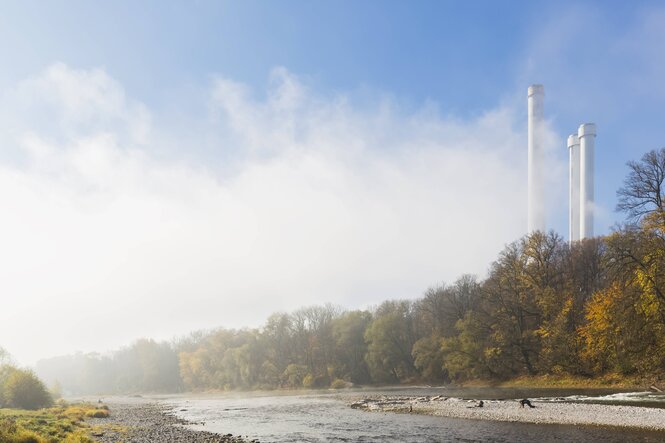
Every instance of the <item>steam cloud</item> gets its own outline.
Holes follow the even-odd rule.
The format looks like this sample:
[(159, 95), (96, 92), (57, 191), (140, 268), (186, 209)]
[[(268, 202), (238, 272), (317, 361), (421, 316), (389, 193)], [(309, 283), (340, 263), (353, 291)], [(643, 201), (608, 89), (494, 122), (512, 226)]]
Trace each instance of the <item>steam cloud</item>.
[[(351, 95), (321, 96), (283, 68), (274, 69), (266, 96), (258, 99), (247, 86), (221, 77), (210, 86), (206, 114), (171, 125), (161, 109), (152, 109), (127, 95), (122, 86), (101, 69), (77, 70), (58, 63), (2, 95), (0, 141), (4, 148), (0, 158), (0, 242), (1, 344), (22, 362), (65, 352), (110, 349), (142, 336), (164, 339), (193, 330), (220, 326), (235, 327), (259, 325), (270, 312), (330, 301), (349, 308), (364, 307), (385, 299), (418, 297), (427, 286), (468, 273), (483, 274), (504, 244), (521, 236), (526, 230), (526, 144), (524, 110), (499, 107), (467, 121), (443, 115), (431, 104), (407, 113), (394, 100), (378, 97), (374, 103), (357, 103)], [(550, 131), (548, 143), (563, 145)], [(555, 163), (553, 169), (565, 175), (565, 168)]]

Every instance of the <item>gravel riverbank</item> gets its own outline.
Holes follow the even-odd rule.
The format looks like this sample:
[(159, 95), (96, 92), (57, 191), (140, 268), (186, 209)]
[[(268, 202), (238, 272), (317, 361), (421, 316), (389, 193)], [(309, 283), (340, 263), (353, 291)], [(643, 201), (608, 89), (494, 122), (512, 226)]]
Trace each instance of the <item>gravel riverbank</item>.
[(556, 424), (613, 426), (661, 431), (665, 431), (665, 409), (661, 409), (631, 406), (545, 402), (532, 401), (535, 408), (521, 407), (518, 400), (483, 400), (483, 407), (477, 407), (478, 402), (440, 396), (432, 397), (394, 397), (384, 396), (377, 398), (366, 398), (352, 403), (351, 407), (364, 410), (382, 412), (413, 413), (456, 418), (489, 420), (543, 424)]
[(238, 443), (258, 443), (258, 440), (251, 440), (229, 434), (223, 435), (202, 431), (190, 430), (184, 426), (190, 423), (173, 415), (168, 406), (159, 403), (138, 399), (114, 399), (104, 403), (110, 408), (110, 418), (102, 418), (86, 419), (87, 423), (91, 425), (93, 438), (100, 443)]

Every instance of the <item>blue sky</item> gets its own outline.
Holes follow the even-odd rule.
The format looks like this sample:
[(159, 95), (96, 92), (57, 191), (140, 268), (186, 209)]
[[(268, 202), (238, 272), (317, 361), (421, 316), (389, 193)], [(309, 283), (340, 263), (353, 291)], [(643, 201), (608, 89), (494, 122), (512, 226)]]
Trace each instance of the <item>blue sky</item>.
[[(389, 298), (417, 298), (429, 285), (451, 281), (466, 272), (482, 275), (505, 244), (519, 238), (526, 229), (526, 88), (533, 83), (545, 84), (549, 155), (548, 178), (549, 226), (567, 236), (567, 137), (581, 122), (597, 123), (596, 163), (597, 233), (604, 234), (622, 217), (614, 212), (615, 194), (626, 173), (625, 162), (664, 145), (665, 65), (665, 7), (662, 2), (336, 1), (141, 2), (29, 1), (0, 3), (0, 194), (8, 215), (0, 219), (0, 265), (12, 278), (0, 280), (0, 292), (16, 294), (11, 309), (0, 312), (0, 343), (24, 362), (55, 352), (112, 348), (140, 336), (163, 338), (203, 327), (259, 325), (269, 313), (327, 301), (351, 308), (366, 307)], [(37, 306), (42, 306), (45, 326), (68, 314), (72, 303), (91, 320), (90, 330), (112, 330), (118, 315), (129, 325), (119, 333), (81, 337), (76, 328), (51, 327), (58, 331), (42, 341), (11, 337), (11, 330)], [(99, 297), (115, 301), (105, 306), (108, 316), (98, 316)]]
[[(18, 60), (14, 77), (28, 74), (54, 60), (62, 60), (72, 64), (105, 67), (131, 90), (140, 93), (144, 100), (157, 100), (164, 92), (188, 83), (199, 83), (211, 74), (220, 72), (257, 86), (265, 81), (265, 73), (278, 64), (300, 74), (310, 76), (321, 89), (351, 89), (369, 87), (415, 100), (427, 98), (453, 102), (460, 110), (494, 101), (497, 89), (513, 79), (521, 40), (529, 30), (524, 6), (507, 7), (497, 2), (421, 2), (415, 7), (406, 2), (249, 2), (117, 2), (111, 7), (89, 2), (54, 2), (10, 5), (3, 24), (3, 44), (6, 50), (14, 50)], [(474, 94), (468, 94), (468, 85), (475, 81), (483, 84)], [(486, 77), (486, 66), (492, 66), (493, 76), (490, 82)]]
[[(110, 4), (80, 1), (56, 2), (5, 2), (0, 19), (0, 49), (6, 63), (0, 75), (0, 86), (9, 86), (57, 61), (78, 68), (101, 67), (122, 84), (130, 96), (164, 111), (202, 113), (200, 96), (212, 76), (224, 75), (264, 91), (269, 70), (282, 65), (305, 80), (321, 94), (353, 93), (359, 103), (380, 94), (390, 94), (408, 111), (432, 100), (445, 113), (465, 118), (479, 114), (503, 101), (521, 99), (528, 83), (545, 83), (547, 95), (547, 114), (562, 137), (583, 121), (598, 122), (598, 200), (611, 209), (624, 162), (660, 145), (664, 136), (658, 111), (663, 106), (663, 86), (659, 82), (663, 62), (647, 58), (663, 58), (663, 33), (657, 28), (663, 13), (659, 2), (604, 1), (600, 2), (440, 1), (352, 1), (322, 2), (278, 1), (114, 2)], [(564, 219), (557, 217), (553, 227), (565, 233)], [(610, 223), (600, 222), (599, 230), (605, 233)]]
[(221, 73), (261, 87), (270, 68), (280, 65), (307, 77), (322, 90), (350, 90), (365, 88), (394, 94), (404, 100), (417, 102), (430, 98), (457, 112), (476, 112), (497, 101), (507, 88), (514, 87), (523, 63), (528, 35), (538, 27), (529, 20), (533, 17), (542, 18), (544, 5), (536, 2), (398, 2), (394, 1), (334, 2), (263, 1), (223, 2), (115, 2), (111, 5), (83, 2), (17, 2), (4, 6), (2, 29), (3, 53), (12, 54), (12, 69), (3, 73), (4, 81), (15, 81), (56, 60), (79, 66), (103, 66), (130, 91), (150, 103), (158, 102), (169, 91), (205, 81), (212, 74)]

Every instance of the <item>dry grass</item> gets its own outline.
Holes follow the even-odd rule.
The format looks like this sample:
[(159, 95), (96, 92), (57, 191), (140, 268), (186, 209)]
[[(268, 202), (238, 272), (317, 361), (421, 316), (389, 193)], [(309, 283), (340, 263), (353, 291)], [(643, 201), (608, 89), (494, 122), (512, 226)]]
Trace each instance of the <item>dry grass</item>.
[(7, 443), (54, 443), (58, 442), (71, 443), (93, 443), (89, 435), (90, 428), (85, 422), (85, 417), (109, 417), (109, 410), (88, 404), (77, 404), (75, 405), (66, 405), (33, 411), (10, 409), (0, 409), (0, 442)]

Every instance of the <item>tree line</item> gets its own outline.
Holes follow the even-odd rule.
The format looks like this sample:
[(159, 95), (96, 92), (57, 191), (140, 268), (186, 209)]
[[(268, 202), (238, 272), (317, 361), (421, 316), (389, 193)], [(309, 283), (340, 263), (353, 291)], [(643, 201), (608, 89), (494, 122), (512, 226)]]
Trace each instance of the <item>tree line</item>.
[(594, 377), (610, 374), (640, 377), (661, 377), (665, 372), (665, 212), (663, 186), (665, 175), (665, 149), (647, 153), (638, 161), (628, 163), (629, 173), (619, 192), (617, 209), (626, 213), (627, 220), (608, 235), (569, 244), (559, 234), (536, 232), (504, 247), (484, 280), (466, 274), (453, 283), (432, 287), (416, 300), (390, 300), (368, 310), (346, 310), (330, 305), (306, 307), (290, 313), (273, 313), (260, 329), (221, 329), (196, 332), (168, 343), (142, 339), (127, 347), (108, 354), (79, 354), (42, 360), (37, 365), (37, 373), (50, 382), (57, 380), (67, 393), (168, 391), (222, 389), (319, 388), (356, 385), (419, 382), (437, 383), (460, 382), (473, 379), (504, 380), (526, 375), (547, 375)]

